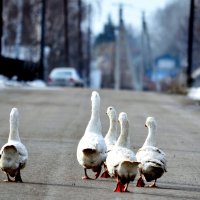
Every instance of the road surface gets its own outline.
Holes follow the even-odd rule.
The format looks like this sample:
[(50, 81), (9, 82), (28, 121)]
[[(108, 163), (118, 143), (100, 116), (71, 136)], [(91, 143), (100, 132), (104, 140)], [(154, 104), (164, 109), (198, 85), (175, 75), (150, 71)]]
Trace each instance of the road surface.
[(94, 181), (81, 179), (84, 173), (76, 158), (76, 149), (79, 140), (82, 136), (90, 116), (91, 106), (90, 98), (91, 90), (87, 89), (71, 89), (73, 88), (59, 89), (36, 90), (30, 89), (11, 89), (0, 89), (0, 145), (2, 146), (7, 140), (9, 129), (9, 114), (12, 107), (18, 107), (20, 114), (20, 127), (19, 129), (22, 142), (27, 146), (29, 153), (29, 158), (27, 166), (22, 172), (22, 178), (25, 183), (8, 183), (3, 181), (6, 177), (4, 173), (0, 172), (0, 199), (31, 200), (40, 199), (44, 200), (83, 199), (138, 199), (142, 200), (149, 199), (159, 200), (166, 199), (200, 199), (200, 107), (183, 96), (126, 91), (122, 91), (100, 90), (101, 102), (101, 119), (104, 136), (109, 126), (108, 119), (105, 113), (107, 106), (114, 105), (118, 113), (122, 111), (127, 112), (130, 123), (130, 131), (132, 146), (136, 153), (144, 141), (147, 134), (147, 130), (144, 125), (147, 116), (154, 116), (158, 122), (157, 145), (167, 154), (168, 164), (168, 172), (161, 178), (157, 182), (159, 188), (155, 189), (149, 188), (135, 188), (135, 181), (129, 185), (130, 193), (114, 193), (115, 181), (110, 179), (104, 179), (100, 178)]

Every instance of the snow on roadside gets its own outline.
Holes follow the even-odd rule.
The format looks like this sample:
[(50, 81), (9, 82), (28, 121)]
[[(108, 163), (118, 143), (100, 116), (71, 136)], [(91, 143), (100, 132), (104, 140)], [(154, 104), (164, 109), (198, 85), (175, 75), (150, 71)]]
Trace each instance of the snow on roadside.
[(0, 88), (5, 88), (5, 81), (6, 83), (8, 79), (6, 79), (8, 78), (2, 75), (0, 75)]
[(196, 100), (200, 100), (200, 87), (196, 88), (192, 87), (194, 88), (190, 88), (187, 95), (190, 99)]
[(43, 88), (47, 87), (46, 83), (44, 81), (40, 80), (33, 80), (35, 81), (30, 81), (26, 82), (28, 86), (33, 87), (39, 88)]
[(17, 77), (14, 76), (12, 79), (8, 79), (8, 78), (2, 75), (0, 75), (0, 88), (16, 88), (14, 87), (21, 88), (26, 88), (24, 87), (33, 88), (46, 88), (47, 86), (45, 82), (41, 80), (36, 80), (30, 81), (24, 82), (26, 81), (17, 81)]

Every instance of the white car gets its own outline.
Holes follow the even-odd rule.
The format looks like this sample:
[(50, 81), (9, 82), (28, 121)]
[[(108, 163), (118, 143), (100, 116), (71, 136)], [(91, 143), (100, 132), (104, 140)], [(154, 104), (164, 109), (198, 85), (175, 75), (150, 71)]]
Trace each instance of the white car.
[(84, 82), (83, 81), (78, 74), (75, 68), (59, 67), (60, 68), (55, 68), (50, 72), (48, 80), (48, 85), (51, 86), (65, 86), (78, 87), (82, 87), (84, 86)]

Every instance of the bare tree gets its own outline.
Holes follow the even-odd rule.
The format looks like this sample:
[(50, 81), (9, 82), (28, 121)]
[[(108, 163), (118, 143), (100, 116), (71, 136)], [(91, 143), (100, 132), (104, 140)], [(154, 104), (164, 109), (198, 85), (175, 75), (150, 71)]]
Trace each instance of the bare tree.
[(182, 58), (186, 57), (187, 51), (187, 31), (189, 11), (189, 1), (185, 0), (180, 1), (176, 0), (167, 5), (165, 8), (158, 10), (150, 27), (154, 57), (164, 53), (170, 52), (170, 54), (177, 56), (180, 58)]
[[(80, 21), (78, 5), (78, 0), (74, 1), (75, 0), (70, 1), (68, 0), (60, 1), (48, 0), (45, 5), (46, 13), (46, 18), (45, 22), (46, 30), (44, 36), (45, 42), (45, 46), (48, 46), (50, 50), (48, 64), (49, 71), (53, 68), (57, 66), (65, 66), (67, 62), (72, 66), (78, 68), (79, 65), (78, 56), (79, 49), (78, 44), (78, 38), (79, 32), (78, 25), (78, 21)], [(23, 13), (21, 42), (20, 46), (30, 50), (30, 59), (39, 62), (40, 52), (41, 29), (40, 22), (41, 24), (41, 11), (42, 7), (41, 0), (31, 0), (29, 1), (23, 1)], [(7, 1), (3, 1), (4, 3), (3, 9), (4, 9), (3, 16), (6, 22), (3, 27), (4, 28), (3, 37), (3, 48), (6, 48), (12, 50), (15, 44), (16, 39), (17, 35), (17, 28), (19, 23), (17, 22), (18, 10), (18, 1), (12, 0)], [(85, 47), (87, 39), (87, 30), (82, 30), (82, 45)], [(86, 3), (82, 2), (82, 18), (80, 24), (86, 20), (85, 4)], [(85, 50), (86, 48), (82, 48), (83, 54), (85, 54)], [(7, 56), (11, 55), (13, 51), (10, 51)]]
[(69, 60), (69, 37), (68, 32), (69, 32), (68, 17), (68, 0), (63, 0), (64, 4), (63, 9), (64, 13), (63, 11), (64, 15), (64, 26), (65, 42), (65, 58), (66, 66), (69, 66), (70, 65)]

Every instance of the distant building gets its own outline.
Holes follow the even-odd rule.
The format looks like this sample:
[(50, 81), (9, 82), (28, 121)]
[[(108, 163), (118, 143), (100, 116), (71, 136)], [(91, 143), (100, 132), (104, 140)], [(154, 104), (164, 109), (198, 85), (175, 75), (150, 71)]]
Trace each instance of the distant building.
[(171, 81), (177, 76), (180, 70), (180, 65), (178, 60), (176, 57), (169, 55), (165, 54), (167, 55), (162, 55), (156, 58), (155, 61), (153, 70), (151, 73), (151, 78), (156, 84), (157, 91), (158, 90), (163, 90), (166, 85), (170, 85)]
[(111, 20), (110, 15), (108, 18), (108, 22), (105, 24), (103, 33), (100, 33), (96, 38), (95, 42), (95, 46), (99, 45), (103, 43), (110, 43), (114, 42), (116, 38), (115, 33), (115, 28)]
[[(116, 85), (118, 85), (118, 89), (134, 89), (138, 88), (135, 83), (137, 83), (139, 78), (138, 79), (139, 70), (136, 70), (134, 64), (138, 67), (138, 65), (133, 58), (133, 53), (135, 49), (133, 48), (132, 44), (133, 42), (126, 30), (123, 23), (120, 27), (114, 27), (110, 18), (109, 18), (107, 22), (104, 27), (104, 31), (98, 35), (95, 41), (94, 51), (93, 56), (94, 61), (100, 58), (101, 62), (98, 62), (98, 67), (101, 72), (101, 88), (116, 88)], [(118, 79), (116, 78), (117, 70), (119, 75)], [(119, 68), (118, 70), (117, 65)]]
[(109, 16), (108, 22), (104, 27), (104, 31), (98, 35), (95, 41), (94, 54), (94, 60), (98, 60), (101, 58), (100, 61), (98, 61), (98, 67), (101, 72), (101, 87), (104, 88), (113, 88), (114, 82), (114, 68), (115, 48), (115, 28)]
[(158, 81), (165, 79), (167, 77), (174, 77), (178, 74), (177, 73), (179, 67), (178, 62), (176, 58), (170, 55), (164, 55), (157, 57), (155, 60), (155, 64), (154, 69), (152, 75), (152, 79), (155, 80), (160, 80)]

